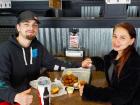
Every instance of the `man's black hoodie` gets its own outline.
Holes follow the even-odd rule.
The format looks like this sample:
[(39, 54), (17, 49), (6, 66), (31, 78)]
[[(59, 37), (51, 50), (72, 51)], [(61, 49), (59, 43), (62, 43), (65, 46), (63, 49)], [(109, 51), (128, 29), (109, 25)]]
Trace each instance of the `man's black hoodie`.
[(15, 36), (11, 36), (8, 41), (5, 42), (0, 45), (0, 100), (3, 101), (7, 101), (11, 103), (15, 102), (14, 101), (14, 98), (16, 94), (25, 90), (29, 88), (30, 87), (29, 84), (30, 81), (38, 78), (39, 76), (41, 67), (45, 67), (50, 70), (56, 69), (60, 69), (62, 67), (80, 67), (80, 64), (76, 64), (71, 62), (66, 62), (60, 61), (56, 59), (49, 53), (48, 52), (39, 41), (35, 38), (32, 42), (28, 48), (23, 48), (17, 41)]

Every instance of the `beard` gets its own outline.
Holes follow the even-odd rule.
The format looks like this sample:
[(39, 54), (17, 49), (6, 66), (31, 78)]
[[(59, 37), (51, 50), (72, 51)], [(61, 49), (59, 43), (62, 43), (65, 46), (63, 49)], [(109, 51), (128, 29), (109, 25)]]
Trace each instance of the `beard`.
[(33, 40), (36, 36), (33, 36), (29, 35), (25, 37), (29, 40)]

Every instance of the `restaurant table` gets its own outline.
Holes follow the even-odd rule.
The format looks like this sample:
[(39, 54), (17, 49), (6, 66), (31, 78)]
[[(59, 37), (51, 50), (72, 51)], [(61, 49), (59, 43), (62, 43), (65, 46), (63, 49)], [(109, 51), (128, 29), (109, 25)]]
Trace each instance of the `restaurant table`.
[[(80, 90), (76, 89), (75, 88), (74, 93), (70, 94), (66, 94), (61, 96), (53, 97), (51, 97), (51, 105), (112, 105), (109, 103), (105, 103), (92, 101), (82, 100), (80, 94), (79, 96), (79, 91)], [(107, 82), (106, 81), (104, 72), (100, 71), (94, 71), (90, 72), (92, 73), (91, 77), (92, 75), (91, 84), (92, 84), (98, 87), (105, 87), (107, 86)], [(63, 72), (48, 72), (42, 75), (45, 75), (51, 78), (52, 82), (55, 78), (60, 79), (61, 79), (62, 73)], [(39, 105), (40, 100), (37, 98), (36, 94), (39, 94), (36, 92), (32, 91), (32, 93), (34, 97), (35, 100), (33, 101), (32, 105)]]

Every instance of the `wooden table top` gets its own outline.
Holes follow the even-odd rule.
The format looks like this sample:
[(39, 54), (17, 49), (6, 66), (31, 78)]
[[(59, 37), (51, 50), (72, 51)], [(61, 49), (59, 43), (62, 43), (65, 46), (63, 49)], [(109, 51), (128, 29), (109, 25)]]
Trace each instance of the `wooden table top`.
[[(74, 93), (72, 94), (67, 94), (62, 96), (54, 97), (51, 98), (51, 105), (110, 105), (112, 104), (106, 103), (96, 102), (92, 101), (82, 100), (79, 94), (79, 90), (74, 90)], [(107, 82), (106, 81), (104, 72), (98, 71), (93, 71), (92, 74), (92, 78), (93, 76), (91, 83), (91, 84), (95, 84), (93, 85), (100, 87), (105, 87), (107, 86)], [(59, 79), (61, 78), (61, 74), (63, 73), (59, 72), (48, 72), (47, 75), (48, 76), (53, 80), (55, 78)], [(39, 101), (37, 97), (36, 98), (35, 94), (38, 94), (34, 92), (35, 101), (31, 104), (34, 105), (40, 105), (38, 104), (39, 102)]]
[(69, 94), (57, 97), (55, 97), (51, 98), (52, 102), (51, 100), (51, 105), (109, 105), (109, 103), (103, 103), (99, 102), (89, 101), (85, 100), (85, 101), (81, 99), (80, 95), (79, 94), (79, 90), (75, 90), (73, 94)]

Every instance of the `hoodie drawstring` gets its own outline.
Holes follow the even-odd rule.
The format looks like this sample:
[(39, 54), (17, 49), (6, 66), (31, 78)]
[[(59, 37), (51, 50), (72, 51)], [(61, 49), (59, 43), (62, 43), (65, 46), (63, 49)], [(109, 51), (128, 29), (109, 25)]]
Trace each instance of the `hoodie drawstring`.
[[(28, 65), (27, 62), (26, 58), (25, 49), (23, 48), (22, 47), (24, 61), (26, 66)], [(30, 47), (30, 64), (34, 64), (32, 62), (32, 47)]]
[(30, 64), (34, 64), (32, 62), (32, 47), (30, 47)]

